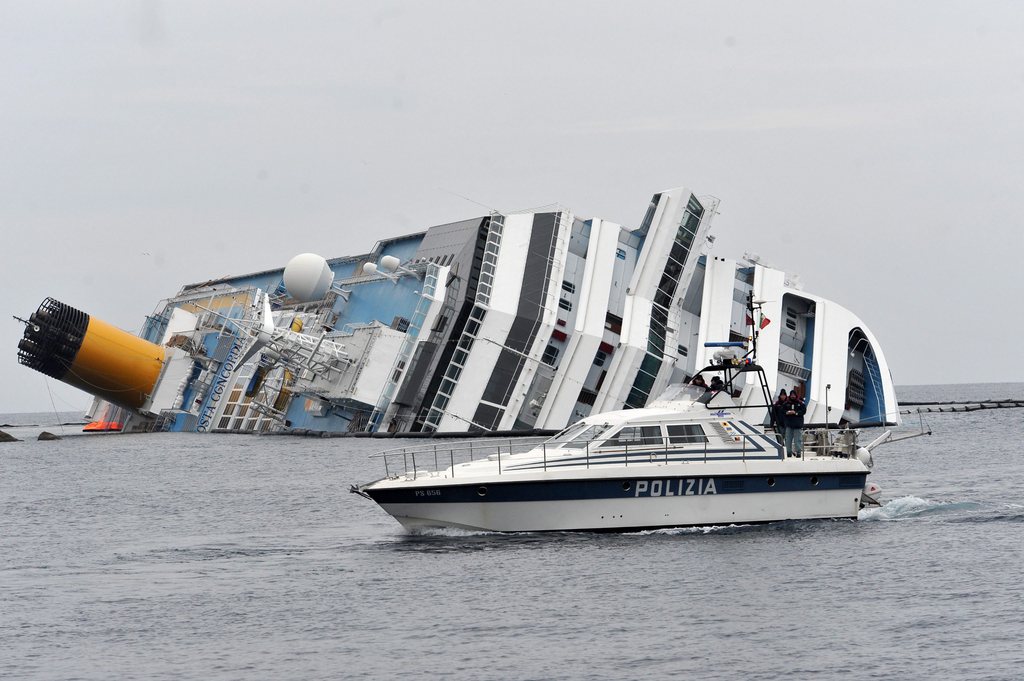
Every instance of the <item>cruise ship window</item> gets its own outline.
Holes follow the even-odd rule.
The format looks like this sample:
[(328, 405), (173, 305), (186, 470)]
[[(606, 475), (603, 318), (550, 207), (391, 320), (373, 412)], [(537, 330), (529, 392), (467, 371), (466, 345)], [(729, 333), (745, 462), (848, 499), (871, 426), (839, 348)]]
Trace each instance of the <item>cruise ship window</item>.
[(607, 358), (607, 354), (599, 350), (596, 352), (595, 359), (593, 363), (596, 366), (603, 366)]
[(575, 292), (575, 286), (572, 282), (568, 281), (563, 281), (561, 286), (563, 290), (571, 294)]
[(396, 383), (400, 380), (403, 371), (405, 367), (405, 362), (400, 360), (395, 368), (391, 378), (391, 382)]
[(645, 233), (648, 231), (653, 221), (653, 217), (655, 213), (661, 195), (660, 193), (654, 195), (642, 221), (640, 230)]
[(696, 424), (686, 424), (684, 425), (668, 425), (667, 428), (670, 443), (675, 444), (684, 444), (705, 443), (709, 440), (704, 433), (702, 427)]
[(552, 345), (548, 345), (541, 359), (543, 363), (553, 366), (558, 356), (559, 352), (558, 348)]
[(560, 298), (559, 301), (558, 306), (563, 309), (570, 312), (573, 308), (572, 304), (570, 301)]

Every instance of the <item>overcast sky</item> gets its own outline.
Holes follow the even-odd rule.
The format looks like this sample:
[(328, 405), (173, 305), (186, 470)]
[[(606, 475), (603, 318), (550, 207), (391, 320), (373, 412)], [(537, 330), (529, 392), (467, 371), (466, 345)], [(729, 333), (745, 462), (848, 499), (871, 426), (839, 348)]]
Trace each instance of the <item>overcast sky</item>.
[[(653, 192), (680, 185), (721, 198), (715, 254), (738, 258), (748, 251), (801, 277), (806, 290), (835, 300), (858, 314), (880, 340), (897, 384), (1024, 381), (1024, 365), (1015, 361), (1024, 326), (1020, 310), (1024, 169), (1024, 4), (1017, 2), (886, 2), (637, 2), (609, 4), (574, 2), (330, 2), (3, 2), (0, 6), (0, 258), (4, 296), (0, 305), (0, 412), (51, 410), (46, 378), (16, 363), (20, 323), (49, 295), (130, 331), (184, 283), (283, 265), (294, 254), (310, 250), (329, 257), (366, 252), (379, 239), (485, 213), (560, 203), (577, 213), (636, 226)], [(92, 398), (49, 379), (58, 410), (84, 410)]]

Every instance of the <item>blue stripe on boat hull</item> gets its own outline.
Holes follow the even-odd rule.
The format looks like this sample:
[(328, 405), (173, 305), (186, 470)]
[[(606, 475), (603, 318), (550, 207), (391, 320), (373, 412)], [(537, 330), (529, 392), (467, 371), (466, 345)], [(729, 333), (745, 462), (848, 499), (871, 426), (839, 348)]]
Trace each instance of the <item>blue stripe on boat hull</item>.
[(363, 488), (363, 492), (379, 504), (408, 503), (439, 503), (553, 501), (636, 498), (666, 496), (686, 496), (765, 493), (849, 489), (861, 490), (866, 482), (867, 472), (843, 473), (687, 477), (683, 476), (574, 480), (475, 483), (463, 485), (432, 485), (428, 482), (400, 488)]

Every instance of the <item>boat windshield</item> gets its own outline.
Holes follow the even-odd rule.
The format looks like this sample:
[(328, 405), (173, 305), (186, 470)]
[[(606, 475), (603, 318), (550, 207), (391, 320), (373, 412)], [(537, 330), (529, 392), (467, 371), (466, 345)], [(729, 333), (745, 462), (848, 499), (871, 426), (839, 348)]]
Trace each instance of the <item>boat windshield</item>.
[(583, 448), (610, 428), (610, 424), (601, 424), (599, 425), (592, 425), (562, 444), (562, 448), (570, 448), (574, 449)]
[(702, 404), (707, 404), (721, 391), (706, 391), (701, 394), (697, 399), (698, 402)]
[(567, 427), (546, 441), (549, 444), (561, 444), (571, 440), (583, 430), (587, 428), (587, 424), (582, 422), (577, 422)]
[(705, 394), (706, 388), (702, 386), (681, 383), (668, 386), (659, 397), (658, 400), (674, 401), (687, 399), (694, 400), (698, 400)]

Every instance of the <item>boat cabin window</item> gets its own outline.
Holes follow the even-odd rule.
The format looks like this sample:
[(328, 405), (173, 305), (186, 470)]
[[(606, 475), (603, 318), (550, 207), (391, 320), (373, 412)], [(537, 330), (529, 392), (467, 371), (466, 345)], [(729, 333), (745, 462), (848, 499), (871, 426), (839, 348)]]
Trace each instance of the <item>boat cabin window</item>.
[(573, 437), (568, 441), (563, 444), (563, 448), (571, 448), (576, 449), (586, 447), (589, 443), (597, 438), (611, 427), (605, 423), (600, 425), (592, 425)]
[(682, 425), (670, 425), (666, 426), (670, 443), (675, 444), (683, 444), (704, 443), (708, 442), (708, 438), (704, 433), (703, 428), (697, 424), (686, 424)]
[(623, 428), (606, 442), (604, 446), (641, 446), (662, 445), (662, 440), (661, 430), (659, 426), (636, 426)]

